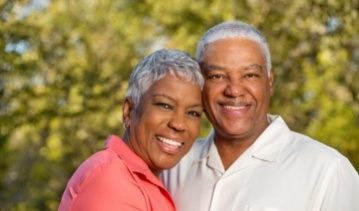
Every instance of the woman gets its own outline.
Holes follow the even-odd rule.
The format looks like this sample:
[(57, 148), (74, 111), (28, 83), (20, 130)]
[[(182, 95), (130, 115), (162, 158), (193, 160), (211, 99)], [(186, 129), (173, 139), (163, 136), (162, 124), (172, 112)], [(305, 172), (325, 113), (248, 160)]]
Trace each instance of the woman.
[(88, 211), (95, 210), (107, 211), (116, 210), (153, 210), (158, 211), (175, 210), (174, 204), (159, 178), (161, 171), (172, 167), (188, 152), (199, 132), (203, 108), (201, 100), (201, 90), (203, 86), (203, 81), (198, 64), (186, 53), (175, 50), (160, 50), (144, 58), (135, 68), (131, 76), (128, 88), (123, 105), (123, 121), (125, 129), (123, 139), (113, 135), (109, 136), (106, 142), (105, 149), (91, 156), (79, 167), (70, 180), (63, 195), (59, 210), (84, 210)]

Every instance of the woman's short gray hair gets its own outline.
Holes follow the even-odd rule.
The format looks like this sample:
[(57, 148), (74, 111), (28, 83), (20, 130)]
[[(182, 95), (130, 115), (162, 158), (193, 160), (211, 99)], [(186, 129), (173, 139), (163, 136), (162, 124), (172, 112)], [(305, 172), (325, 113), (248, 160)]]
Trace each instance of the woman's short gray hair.
[(271, 61), (269, 47), (264, 36), (255, 28), (243, 22), (237, 21), (227, 21), (229, 22), (224, 22), (213, 27), (208, 30), (202, 37), (197, 46), (196, 57), (198, 62), (203, 62), (203, 54), (205, 49), (207, 45), (215, 41), (223, 39), (234, 38), (241, 38), (250, 40), (258, 43), (262, 50), (264, 58), (266, 62), (266, 66), (269, 76), (271, 69)]
[(177, 50), (170, 50), (162, 49), (155, 52), (147, 56), (137, 64), (132, 73), (129, 80), (129, 83), (126, 94), (126, 97), (131, 97), (135, 107), (138, 107), (140, 100), (141, 96), (157, 81), (165, 76), (165, 75), (170, 74), (199, 85), (201, 89), (203, 88), (204, 80), (201, 74), (200, 68), (196, 60), (189, 55), (185, 52)]

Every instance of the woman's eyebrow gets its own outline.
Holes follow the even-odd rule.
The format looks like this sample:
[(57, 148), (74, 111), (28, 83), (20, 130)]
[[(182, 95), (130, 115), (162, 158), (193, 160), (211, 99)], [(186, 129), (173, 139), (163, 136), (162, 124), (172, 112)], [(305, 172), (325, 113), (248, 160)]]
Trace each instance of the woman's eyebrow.
[[(176, 100), (170, 96), (169, 96), (165, 94), (160, 93), (156, 93), (152, 95), (153, 98), (160, 97), (162, 97), (174, 102), (176, 102)], [(201, 103), (196, 103), (190, 106), (188, 106), (192, 108), (196, 107), (203, 108), (203, 104)]]
[(155, 93), (151, 96), (154, 98), (159, 97), (167, 98), (168, 100), (175, 101), (175, 99), (170, 96), (166, 94), (159, 93)]

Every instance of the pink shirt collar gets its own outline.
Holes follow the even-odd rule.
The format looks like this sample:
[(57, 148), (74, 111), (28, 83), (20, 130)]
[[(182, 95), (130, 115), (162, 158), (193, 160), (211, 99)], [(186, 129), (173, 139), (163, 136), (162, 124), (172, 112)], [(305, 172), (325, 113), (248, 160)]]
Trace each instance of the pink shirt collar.
[(145, 176), (149, 180), (153, 183), (159, 186), (163, 187), (163, 183), (152, 173), (148, 166), (143, 160), (142, 158), (141, 158), (131, 150), (123, 140), (117, 136), (113, 135), (109, 135), (107, 139), (105, 145), (105, 149), (108, 148), (114, 151), (122, 160), (126, 162), (131, 169), (130, 169), (133, 173), (137, 174), (141, 174)]

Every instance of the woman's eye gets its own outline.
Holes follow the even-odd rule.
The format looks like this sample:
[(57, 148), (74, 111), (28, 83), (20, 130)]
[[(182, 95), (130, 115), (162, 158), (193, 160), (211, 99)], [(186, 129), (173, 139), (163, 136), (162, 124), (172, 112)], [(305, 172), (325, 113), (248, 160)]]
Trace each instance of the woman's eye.
[(189, 113), (189, 115), (196, 117), (201, 117), (202, 113), (200, 112), (195, 111), (191, 111), (187, 113)]
[(156, 103), (155, 105), (166, 109), (170, 109), (173, 107), (171, 105), (164, 103)]

